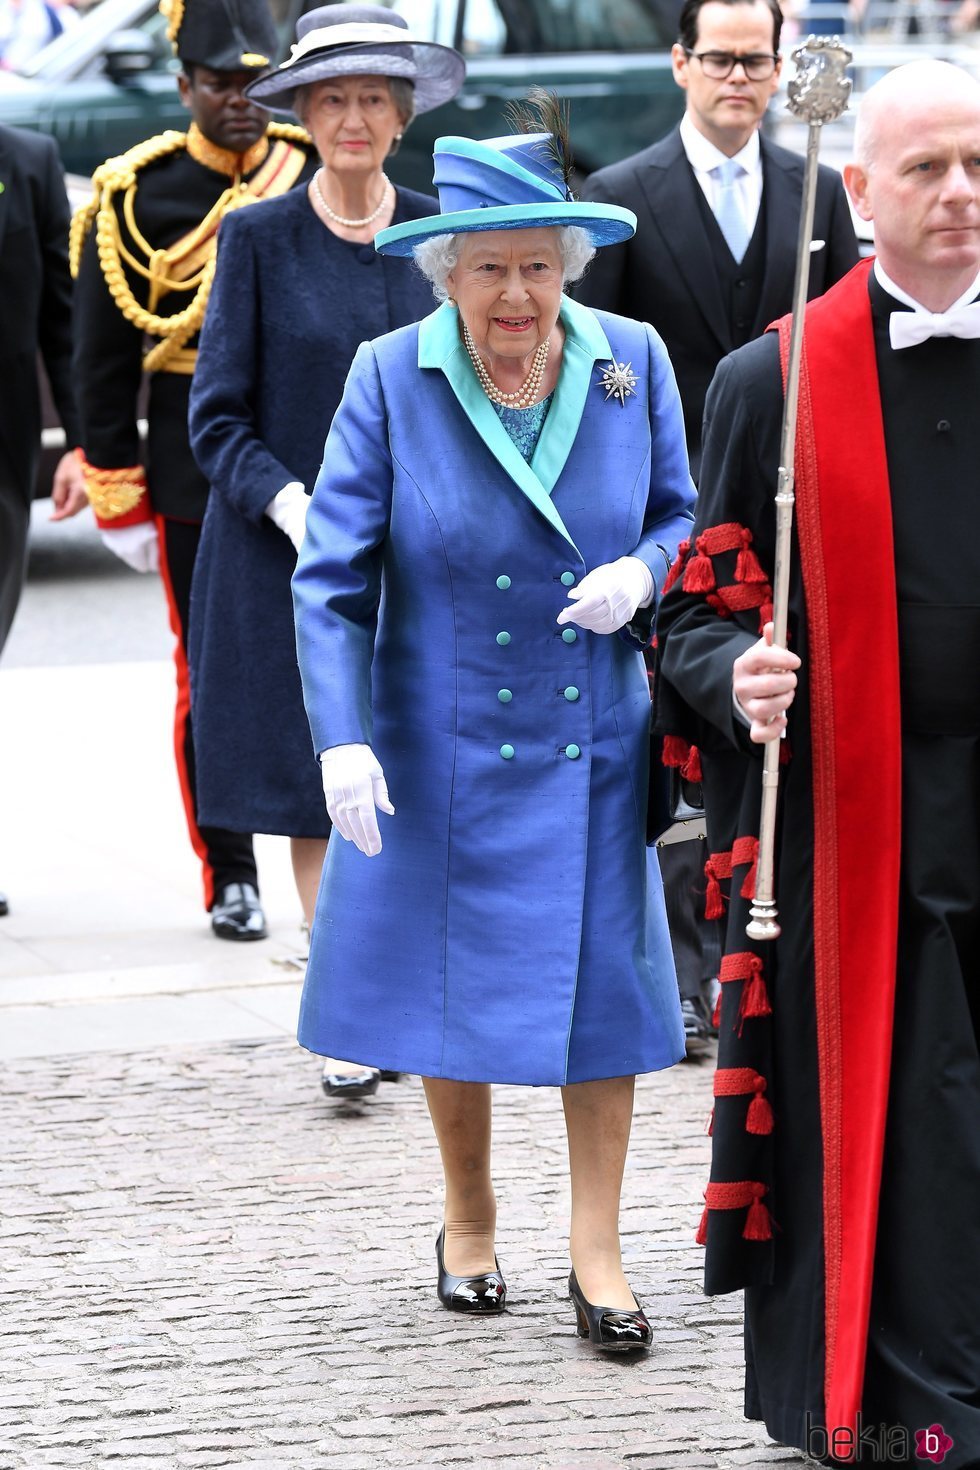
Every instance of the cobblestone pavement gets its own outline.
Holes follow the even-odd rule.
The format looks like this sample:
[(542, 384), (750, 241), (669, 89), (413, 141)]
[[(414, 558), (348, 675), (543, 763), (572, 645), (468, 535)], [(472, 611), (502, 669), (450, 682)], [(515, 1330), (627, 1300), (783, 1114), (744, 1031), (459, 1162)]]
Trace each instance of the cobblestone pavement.
[(434, 1296), (434, 1240), (440, 1216), (439, 1167), (418, 1081), (404, 1080), (363, 1105), (332, 1105), (319, 1095), (315, 1062), (288, 1040), (277, 1040), (13, 1061), (0, 1080), (3, 1210), (0, 1232), (0, 1467), (4, 1470), (146, 1470), (230, 1466), (371, 1470), (375, 1467), (480, 1466), (543, 1470), (804, 1465), (798, 1453), (773, 1447), (740, 1413), (740, 1300), (703, 1298), (700, 1291), (701, 1251), (692, 1243), (707, 1158), (708, 1067), (682, 1067), (641, 1080), (624, 1210), (626, 1268), (655, 1325), (655, 1348), (641, 1361), (599, 1358), (577, 1339), (564, 1287), (565, 1158), (559, 1099), (554, 1090), (496, 1090), (495, 1141), (500, 1206), (499, 1251), (513, 1306), (499, 1322), (482, 1323), (445, 1313)]

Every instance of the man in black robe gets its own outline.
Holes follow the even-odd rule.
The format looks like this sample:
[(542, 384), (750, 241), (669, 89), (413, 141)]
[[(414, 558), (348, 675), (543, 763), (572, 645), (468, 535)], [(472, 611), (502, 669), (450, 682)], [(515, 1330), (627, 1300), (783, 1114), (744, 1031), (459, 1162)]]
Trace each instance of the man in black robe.
[[(980, 706), (974, 660), (980, 641), (980, 528), (976, 516), (980, 430), (980, 84), (947, 63), (921, 62), (894, 71), (866, 95), (846, 184), (860, 216), (875, 223), (877, 262), (862, 264), (806, 312), (796, 464), (797, 513), (790, 588), (789, 650), (770, 647), (775, 490), (789, 323), (727, 358), (707, 400), (699, 510), (690, 545), (660, 612), (662, 720), (672, 760), (688, 741), (701, 747), (712, 845), (728, 914), (711, 1176), (699, 1238), (707, 1244), (706, 1285), (710, 1293), (746, 1288), (746, 1411), (781, 1441), (843, 1462), (980, 1467), (980, 1049)], [(762, 745), (784, 735), (775, 877), (782, 936), (770, 944), (745, 936), (757, 845)]]

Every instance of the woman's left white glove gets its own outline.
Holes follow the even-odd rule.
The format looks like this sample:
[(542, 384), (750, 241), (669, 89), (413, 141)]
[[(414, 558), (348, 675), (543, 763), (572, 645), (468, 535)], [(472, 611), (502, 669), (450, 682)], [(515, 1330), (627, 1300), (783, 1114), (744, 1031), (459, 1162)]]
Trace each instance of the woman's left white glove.
[(377, 808), (390, 815), (394, 815), (382, 768), (370, 747), (365, 744), (347, 744), (326, 749), (320, 756), (323, 788), (329, 817), (337, 833), (346, 840), (351, 841), (367, 856), (377, 855), (381, 851), (382, 843), (376, 815)]
[(310, 502), (310, 498), (301, 482), (289, 482), (273, 499), (267, 506), (264, 513), (272, 520), (277, 527), (287, 535), (298, 552), (301, 546), (305, 534), (306, 518)]
[(574, 622), (581, 627), (599, 634), (614, 633), (632, 620), (638, 608), (647, 606), (654, 600), (655, 588), (653, 576), (644, 562), (635, 556), (623, 556), (614, 562), (601, 565), (590, 572), (567, 592), (572, 605), (562, 609), (557, 618), (558, 625)]

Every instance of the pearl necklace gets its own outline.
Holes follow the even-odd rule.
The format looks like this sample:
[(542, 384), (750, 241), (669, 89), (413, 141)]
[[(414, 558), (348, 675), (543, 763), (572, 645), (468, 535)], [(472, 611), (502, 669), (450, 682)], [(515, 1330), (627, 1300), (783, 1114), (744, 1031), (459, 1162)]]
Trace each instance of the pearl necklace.
[(323, 211), (332, 222), (344, 228), (353, 229), (361, 228), (371, 223), (381, 215), (388, 201), (391, 188), (390, 181), (384, 173), (381, 175), (384, 185), (380, 202), (372, 213), (361, 219), (356, 219), (344, 217), (333, 211), (324, 196), (321, 180), (323, 172), (322, 167), (315, 174), (312, 182), (318, 201), (322, 206)]
[(480, 383), (488, 398), (499, 406), (521, 410), (531, 405), (538, 396), (546, 367), (550, 348), (550, 337), (545, 339), (534, 352), (530, 372), (521, 387), (513, 392), (505, 393), (496, 386), (478, 351), (465, 321), (462, 325), (463, 341)]

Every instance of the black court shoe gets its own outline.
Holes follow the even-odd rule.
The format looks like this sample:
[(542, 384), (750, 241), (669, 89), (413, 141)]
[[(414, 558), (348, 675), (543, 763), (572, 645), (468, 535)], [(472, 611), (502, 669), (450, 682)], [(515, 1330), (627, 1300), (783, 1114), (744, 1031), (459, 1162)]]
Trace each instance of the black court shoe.
[(632, 1311), (592, 1305), (582, 1293), (573, 1268), (568, 1281), (569, 1295), (575, 1307), (578, 1335), (589, 1339), (591, 1345), (601, 1351), (622, 1352), (638, 1349), (647, 1349), (651, 1346), (652, 1332), (650, 1325), (638, 1302), (636, 1311)]
[(321, 1073), (321, 1085), (326, 1095), (330, 1098), (344, 1100), (356, 1100), (372, 1096), (377, 1092), (381, 1076), (377, 1068), (365, 1066), (353, 1073), (341, 1073), (331, 1070), (328, 1062)]
[(436, 1253), (438, 1270), (437, 1293), (440, 1302), (448, 1309), (463, 1312), (488, 1315), (498, 1314), (505, 1309), (507, 1288), (495, 1258), (496, 1271), (471, 1277), (459, 1277), (446, 1271), (443, 1255), (444, 1226), (436, 1240)]

